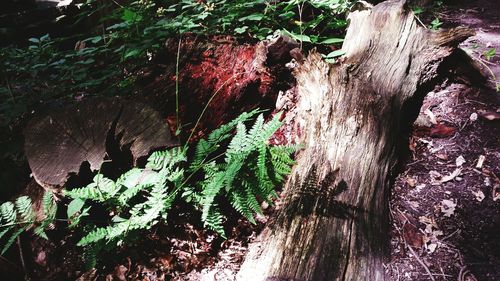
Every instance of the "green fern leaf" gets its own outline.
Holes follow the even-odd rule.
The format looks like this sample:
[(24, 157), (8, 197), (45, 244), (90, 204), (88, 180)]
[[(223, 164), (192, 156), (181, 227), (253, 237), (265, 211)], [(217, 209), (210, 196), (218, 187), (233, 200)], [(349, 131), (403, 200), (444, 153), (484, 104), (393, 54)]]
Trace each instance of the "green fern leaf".
[(4, 255), (6, 251), (10, 248), (15, 241), (18, 236), (27, 229), (25, 228), (27, 227), (22, 227), (15, 231), (4, 245), (0, 254), (0, 255)]
[(15, 203), (18, 214), (21, 216), (22, 220), (21, 222), (27, 223), (29, 224), (33, 222), (35, 217), (35, 215), (32, 206), (31, 199), (27, 196), (21, 196), (16, 199)]
[(15, 210), (15, 205), (11, 202), (6, 202), (1, 205), (0, 206), (0, 214), (2, 221), (2, 225), (8, 224), (12, 224), (16, 222), (17, 218), (17, 214)]
[(222, 142), (228, 139), (232, 136), (231, 132), (233, 131), (238, 124), (245, 122), (262, 111), (254, 110), (250, 112), (245, 112), (232, 121), (221, 126), (217, 129), (210, 133), (206, 140), (202, 139), (198, 143), (195, 150), (195, 154), (190, 166), (189, 167), (189, 172), (194, 172), (198, 170), (209, 156), (209, 155), (217, 150)]
[(236, 211), (237, 211), (250, 221), (251, 223), (255, 224), (255, 221), (253, 217), (253, 213), (251, 209), (249, 207), (247, 202), (247, 198), (248, 198), (246, 193), (240, 190), (233, 190), (230, 194), (231, 204)]
[(209, 213), (204, 221), (204, 226), (209, 229), (219, 234), (222, 238), (226, 239), (227, 238), (224, 231), (223, 224), (224, 217), (216, 207), (215, 204), (211, 209)]

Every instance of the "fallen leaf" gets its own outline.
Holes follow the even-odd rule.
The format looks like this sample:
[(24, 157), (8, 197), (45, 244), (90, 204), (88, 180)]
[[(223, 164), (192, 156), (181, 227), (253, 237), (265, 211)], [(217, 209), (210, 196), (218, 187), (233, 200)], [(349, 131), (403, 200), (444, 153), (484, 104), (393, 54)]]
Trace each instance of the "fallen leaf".
[(492, 111), (479, 111), (479, 115), (483, 118), (490, 121), (500, 120), (500, 113)]
[(420, 216), (419, 218), (419, 222), (423, 223), (427, 225), (431, 225), (433, 227), (437, 228), (437, 224), (433, 218), (429, 218), (425, 216)]
[(485, 177), (484, 181), (484, 185), (488, 187), (491, 186), (491, 179), (489, 177)]
[(406, 180), (406, 181), (411, 188), (412, 186), (412, 188), (416, 186), (417, 180), (413, 178), (409, 177)]
[(423, 235), (419, 230), (419, 229), (412, 224), (410, 223), (406, 223), (403, 227), (403, 236), (405, 240), (408, 244), (414, 248), (419, 249), (423, 246), (424, 242), (423, 241)]
[(436, 157), (442, 160), (448, 160), (448, 155), (444, 153), (439, 153), (434, 155), (436, 156)]
[(441, 184), (440, 178), (441, 180), (442, 176), (439, 172), (433, 170), (429, 172), (429, 174), (431, 178), (431, 185), (437, 185)]
[(492, 195), (493, 201), (496, 201), (500, 199), (500, 185), (495, 185), (492, 190)]
[(429, 234), (433, 232), (433, 229), (438, 229), (438, 228), (437, 224), (433, 218), (429, 218), (424, 216), (420, 216), (418, 221), (426, 225), (425, 229), (425, 233), (429, 233)]
[(485, 156), (484, 155), (480, 155), (477, 162), (476, 167), (477, 169), (481, 169), (485, 160)]
[(442, 183), (444, 183), (452, 180), (460, 174), (462, 170), (462, 168), (457, 168), (449, 175), (442, 177), (440, 181)]
[(477, 121), (478, 117), (478, 114), (476, 113), (472, 113), (469, 118), (471, 122)]
[(409, 205), (414, 209), (416, 209), (420, 206), (418, 202), (412, 201), (408, 201)]
[(460, 156), (456, 158), (456, 165), (457, 167), (461, 167), (466, 161), (464, 157), (461, 154)]
[(456, 129), (453, 127), (442, 124), (438, 124), (434, 126), (433, 126), (430, 131), (430, 136), (433, 137), (438, 138), (442, 138), (449, 137), (455, 134)]
[(427, 245), (427, 249), (429, 253), (433, 253), (437, 248), (438, 245), (435, 243), (431, 243)]
[(438, 236), (442, 236), (444, 233), (440, 230), (435, 230), (437, 231), (433, 231), (432, 234), (437, 237)]
[(478, 191), (472, 191), (473, 195), (475, 195), (476, 200), (480, 202), (482, 202), (483, 201), (485, 197), (484, 193), (480, 190), (476, 190)]
[(436, 118), (432, 111), (428, 108), (423, 112), (429, 117), (429, 121), (436, 126), (437, 122)]
[(454, 214), (457, 204), (451, 200), (445, 199), (441, 201), (441, 211), (446, 217), (450, 217)]
[(423, 188), (425, 188), (426, 185), (424, 184), (420, 184), (416, 186), (415, 189), (416, 192), (420, 192)]

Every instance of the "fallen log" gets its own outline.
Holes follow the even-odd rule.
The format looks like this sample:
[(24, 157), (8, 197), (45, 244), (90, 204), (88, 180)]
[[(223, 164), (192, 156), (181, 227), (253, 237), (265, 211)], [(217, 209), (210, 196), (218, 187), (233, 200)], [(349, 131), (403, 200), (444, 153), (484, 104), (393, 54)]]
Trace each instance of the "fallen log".
[[(171, 127), (177, 129), (176, 111), (178, 112), (183, 133), (189, 135), (189, 131), (194, 125), (206, 106), (207, 108), (200, 123), (196, 129), (194, 136), (200, 136), (233, 119), (241, 113), (258, 107), (264, 109), (273, 108), (280, 90), (284, 91), (290, 88), (294, 81), (290, 70), (283, 66), (292, 59), (291, 51), (298, 47), (299, 43), (285, 37), (280, 37), (273, 40), (253, 44), (249, 43), (241, 43), (229, 36), (212, 36), (208, 37), (185, 35), (181, 38), (169, 39), (165, 44), (165, 50), (157, 60), (158, 70), (149, 70), (140, 81), (143, 85), (143, 98), (150, 104), (154, 104), (160, 111), (168, 114)], [(178, 78), (178, 101), (175, 96)], [(175, 109), (177, 101), (180, 108)], [(175, 71), (178, 64), (179, 70)]]
[(297, 163), (285, 187), (282, 201), (275, 217), (251, 247), (236, 280), (315, 280), (385, 280), (383, 262), (387, 254), (388, 198), (388, 191), (400, 157), (407, 148), (407, 137), (424, 97), (440, 80), (440, 74), (461, 41), (472, 35), (472, 31), (464, 28), (432, 31), (420, 26), (404, 1), (387, 1), (374, 6), (359, 2), (349, 15), (350, 24), (342, 49), (347, 53), (340, 64), (330, 65), (324, 62), (318, 53), (312, 52), (295, 72), (299, 102), (295, 111), (298, 130), (301, 134), (299, 140), (305, 147), (297, 157)]

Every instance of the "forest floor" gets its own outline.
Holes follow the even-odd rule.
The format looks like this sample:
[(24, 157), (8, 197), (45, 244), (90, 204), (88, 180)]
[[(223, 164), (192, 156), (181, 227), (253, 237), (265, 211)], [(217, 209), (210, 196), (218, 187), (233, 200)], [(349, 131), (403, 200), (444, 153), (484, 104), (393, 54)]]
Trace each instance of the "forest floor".
[[(500, 280), (500, 179), (500, 94), (488, 88), (478, 88), (459, 83), (448, 83), (427, 95), (414, 128), (410, 143), (413, 157), (395, 182), (390, 205), (392, 221), (391, 242), (391, 260), (386, 269), (393, 280)], [(500, 2), (478, 0), (446, 7), (439, 16), (445, 27), (461, 25), (473, 28), (477, 33), (461, 45), (462, 49), (486, 65), (500, 78), (500, 60), (497, 56), (488, 61), (484, 54), (490, 48), (500, 49)]]
[[(489, 87), (477, 87), (454, 81), (448, 81), (427, 95), (410, 139), (411, 156), (401, 173), (396, 179), (392, 190), (390, 206), (391, 216), (391, 254), (385, 270), (392, 281), (407, 280), (455, 280), (462, 281), (485, 280), (500, 280), (500, 211), (500, 94)], [(179, 206), (176, 211), (177, 219), (166, 227), (160, 227), (142, 239), (141, 244), (117, 251), (101, 262), (98, 270), (82, 272), (78, 252), (65, 237), (59, 237), (61, 242), (50, 242), (39, 239), (31, 239), (23, 245), (27, 269), (34, 280), (92, 280), (233, 280), (245, 255), (248, 244), (256, 237), (275, 207), (265, 206), (266, 217), (257, 218), (261, 223), (257, 226), (253, 226), (243, 219), (231, 222), (234, 226), (227, 240), (217, 238), (195, 223), (198, 219), (190, 217), (190, 211)], [(500, 60), (498, 55), (488, 61), (483, 53), (494, 47), (500, 51), (500, 3), (484, 0), (475, 0), (447, 6), (437, 14), (445, 27), (463, 25), (475, 29), (477, 34), (463, 43), (461, 47), (489, 68), (500, 79)], [(11, 270), (23, 271), (18, 256), (11, 260)], [(11, 280), (17, 280), (17, 275), (11, 275)]]

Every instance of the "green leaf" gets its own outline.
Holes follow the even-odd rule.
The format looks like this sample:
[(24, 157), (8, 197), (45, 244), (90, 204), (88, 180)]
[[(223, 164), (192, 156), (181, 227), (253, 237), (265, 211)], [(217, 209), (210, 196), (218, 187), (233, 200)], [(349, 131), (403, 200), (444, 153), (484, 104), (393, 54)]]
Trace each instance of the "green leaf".
[(124, 58), (126, 59), (130, 57), (137, 57), (141, 54), (141, 50), (139, 49), (137, 49), (133, 48), (135, 49), (130, 49), (125, 52)]
[(496, 56), (496, 49), (494, 48), (489, 48), (488, 50), (483, 53), (483, 54), (488, 61), (489, 61), (494, 57)]
[(413, 6), (413, 10), (412, 8), (414, 14), (417, 15), (418, 15), (424, 12), (424, 9), (422, 7), (416, 6), (414, 8)]
[(26, 227), (22, 227), (12, 234), (12, 235), (4, 245), (2, 250), (0, 254), (0, 255), (4, 255), (5, 253), (15, 241), (18, 236), (24, 231), (26, 230)]
[(311, 42), (311, 38), (307, 35), (303, 34), (297, 34), (289, 31), (285, 29), (281, 32), (285, 35), (289, 36), (294, 39), (303, 42)]
[(125, 8), (123, 12), (123, 14), (121, 18), (126, 22), (130, 24), (142, 20), (142, 16), (130, 9), (126, 8)]
[(236, 28), (234, 30), (236, 34), (241, 34), (245, 32), (246, 32), (246, 31), (248, 28), (248, 26), (244, 26)]
[(79, 198), (75, 198), (77, 199), (73, 199), (69, 204), (67, 210), (67, 217), (70, 218), (72, 217), (79, 212), (80, 212), (86, 201)]
[(340, 49), (338, 50), (336, 50), (331, 52), (325, 56), (323, 56), (327, 59), (330, 59), (338, 57), (344, 55), (346, 52), (344, 50)]
[(435, 30), (437, 30), (443, 23), (439, 20), (440, 19), (436, 17), (436, 18), (431, 22), (430, 29)]
[(242, 17), (238, 20), (241, 22), (246, 21), (261, 21), (263, 19), (264, 15), (264, 14), (259, 13), (255, 13), (248, 16)]
[(330, 38), (323, 40), (319, 43), (324, 44), (336, 44), (341, 43), (345, 40), (342, 38)]

